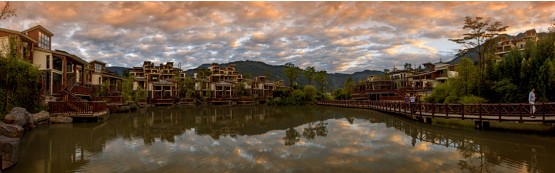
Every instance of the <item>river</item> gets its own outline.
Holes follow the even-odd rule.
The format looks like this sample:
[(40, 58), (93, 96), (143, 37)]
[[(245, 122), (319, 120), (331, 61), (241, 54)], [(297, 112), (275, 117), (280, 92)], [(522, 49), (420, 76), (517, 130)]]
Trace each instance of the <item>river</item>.
[(130, 113), (111, 114), (108, 120), (100, 122), (46, 125), (27, 131), (20, 144), (19, 163), (4, 172), (27, 172), (31, 173), (48, 172), (165, 172), (552, 172), (555, 168), (555, 137), (530, 134), (441, 127), (420, 123), (400, 117), (370, 110), (328, 107), (322, 106), (299, 106), (275, 107), (260, 105), (252, 106), (219, 106), (205, 107), (153, 108), (140, 110)]

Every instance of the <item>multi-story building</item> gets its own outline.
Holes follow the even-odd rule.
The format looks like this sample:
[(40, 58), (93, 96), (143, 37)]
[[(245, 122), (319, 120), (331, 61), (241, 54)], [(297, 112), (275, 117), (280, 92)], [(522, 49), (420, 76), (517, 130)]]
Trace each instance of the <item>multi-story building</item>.
[(268, 81), (266, 80), (266, 76), (259, 76), (255, 78), (253, 82), (252, 80), (252, 84), (248, 87), (250, 87), (250, 92), (254, 97), (261, 98), (265, 98), (271, 96), (272, 96), (274, 90), (283, 85), (283, 83), (279, 81), (276, 82), (272, 81)]
[(385, 78), (377, 76), (369, 76), (366, 82), (358, 82), (353, 89), (353, 99), (389, 100), (399, 100), (404, 98), (408, 94), (424, 94), (431, 91), (431, 89), (444, 82), (449, 78), (457, 76), (458, 74), (455, 70), (455, 65), (448, 64), (441, 62), (436, 63), (428, 63), (422, 64), (426, 67), (424, 71), (408, 70), (395, 70), (389, 73), (389, 77)]
[(239, 96), (237, 87), (243, 87), (246, 93), (256, 99), (263, 99), (272, 95), (273, 91), (283, 84), (280, 81), (268, 81), (265, 76), (259, 76), (254, 78), (254, 80), (246, 79), (236, 71), (234, 63), (226, 67), (222, 67), (215, 63), (213, 63), (208, 69), (210, 75), (205, 75), (206, 73), (199, 72), (194, 74), (195, 85), (194, 89), (200, 96), (215, 99), (234, 99)]
[(435, 87), (440, 83), (444, 83), (448, 79), (456, 76), (459, 74), (455, 70), (455, 65), (448, 64), (446, 63), (440, 62), (433, 64), (428, 62), (424, 64), (425, 68), (424, 72), (416, 73), (411, 77), (412, 85), (413, 88), (430, 90)]
[(524, 50), (526, 46), (527, 42), (531, 41), (535, 41), (534, 42), (538, 40), (537, 34), (535, 29), (531, 29), (524, 32), (525, 33), (520, 33), (515, 36), (506, 35), (506, 34), (498, 36), (496, 39), (497, 39), (497, 45), (495, 54), (500, 56), (501, 57), (502, 57), (513, 49)]
[(180, 69), (173, 67), (173, 62), (168, 62), (165, 64), (160, 64), (159, 66), (155, 66), (155, 64), (150, 61), (144, 61), (142, 67), (133, 67), (130, 71), (130, 75), (134, 76), (135, 80), (133, 86), (133, 90), (137, 90), (139, 87), (147, 91), (148, 98), (153, 99), (176, 98), (178, 95), (177, 81), (174, 79), (178, 77), (181, 72)]
[[(94, 68), (90, 69), (90, 64), (77, 56), (61, 50), (53, 50), (51, 46), (54, 34), (47, 29), (40, 25), (38, 25), (21, 32), (7, 29), (0, 28), (0, 54), (13, 53), (15, 52), (17, 57), (21, 57), (22, 59), (31, 63), (41, 72), (41, 95), (48, 104), (50, 114), (62, 114), (72, 116), (88, 116), (95, 117), (107, 113), (107, 107), (106, 102), (102, 101), (98, 102), (90, 102), (95, 99), (103, 99), (91, 97), (91, 88), (87, 87), (93, 84), (100, 84), (104, 81), (113, 81), (111, 86), (115, 91), (118, 84), (121, 86), (121, 78), (114, 75), (105, 79), (100, 78), (98, 83), (93, 83), (91, 73), (95, 73)], [(101, 69), (105, 69), (103, 65)], [(122, 87), (119, 87), (120, 92)]]
[(87, 84), (91, 85), (95, 91), (101, 91), (103, 85), (106, 85), (106, 89), (105, 94), (108, 95), (117, 96), (121, 95), (122, 87), (122, 78), (116, 74), (106, 69), (106, 63), (98, 60), (94, 60), (88, 63), (90, 68), (87, 80)]
[(1, 28), (0, 29), (0, 55), (5, 56), (9, 52), (10, 46), (10, 38), (14, 38), (15, 48), (17, 53), (20, 57), (29, 62), (32, 62), (33, 58), (33, 45), (37, 43), (37, 40), (30, 37), (24, 33), (22, 32), (7, 29)]
[(415, 72), (412, 70), (394, 70), (389, 74), (390, 80), (394, 81), (394, 87), (397, 88), (408, 88), (412, 87), (412, 77)]
[(238, 82), (244, 82), (244, 77), (235, 70), (235, 65), (231, 64), (227, 67), (221, 67), (214, 62), (208, 69), (210, 75), (206, 76), (204, 74), (194, 73), (195, 89), (201, 96), (211, 98), (234, 98), (236, 95), (236, 88)]
[(78, 84), (84, 84), (84, 79), (85, 77), (88, 63), (79, 57), (60, 50), (52, 50), (51, 45), (53, 33), (40, 25), (38, 25), (21, 32), (0, 28), (0, 52), (5, 54), (9, 48), (9, 38), (12, 37), (16, 46), (16, 52), (25, 60), (38, 67), (42, 75), (42, 86), (41, 93), (46, 96), (58, 94), (61, 89), (68, 86)]

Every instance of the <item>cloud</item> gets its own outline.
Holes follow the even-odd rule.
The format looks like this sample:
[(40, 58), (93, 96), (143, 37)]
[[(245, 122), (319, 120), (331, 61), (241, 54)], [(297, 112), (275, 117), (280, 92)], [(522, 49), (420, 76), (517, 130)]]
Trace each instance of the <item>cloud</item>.
[(172, 61), (181, 62), (185, 68), (195, 67), (205, 63), (216, 62), (220, 63), (241, 60), (265, 61), (274, 65), (281, 65), (291, 61), (300, 67), (312, 66), (330, 72), (339, 72), (350, 73), (368, 69), (379, 70), (406, 63), (419, 64), (441, 58), (450, 59), (459, 45), (443, 40), (460, 37), (463, 32), (462, 27), (464, 16), (483, 16), (492, 21), (498, 21), (510, 26), (507, 33), (514, 34), (533, 28), (539, 29), (547, 27), (555, 16), (555, 2), (350, 2), (14, 2), (14, 6), (18, 9), (17, 16), (1, 22), (0, 27), (17, 30), (23, 30), (38, 24), (43, 25), (54, 33), (53, 48), (65, 50), (89, 60), (100, 59), (108, 61), (113, 65), (123, 65), (130, 66), (140, 64), (145, 60)]

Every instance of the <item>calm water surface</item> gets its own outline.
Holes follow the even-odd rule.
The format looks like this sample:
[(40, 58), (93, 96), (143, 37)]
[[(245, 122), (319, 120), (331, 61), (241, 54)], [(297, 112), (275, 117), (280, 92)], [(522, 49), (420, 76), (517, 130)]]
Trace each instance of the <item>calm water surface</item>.
[(5, 172), (26, 172), (30, 173), (47, 172), (254, 172), (471, 172), (555, 172), (555, 137), (462, 129), (432, 126), (369, 110), (314, 106), (292, 107), (242, 106), (209, 107), (153, 108), (130, 113), (112, 114), (110, 119), (104, 122), (67, 124), (43, 126), (26, 133), (21, 143), (19, 163)]

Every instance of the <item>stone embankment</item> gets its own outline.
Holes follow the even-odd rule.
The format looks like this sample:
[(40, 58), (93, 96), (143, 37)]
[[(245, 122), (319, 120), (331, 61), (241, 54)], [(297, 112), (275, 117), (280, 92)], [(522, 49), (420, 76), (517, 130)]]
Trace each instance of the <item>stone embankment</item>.
[(15, 107), (4, 117), (4, 121), (0, 123), (0, 149), (1, 165), (0, 170), (3, 170), (14, 165), (18, 160), (18, 156), (20, 140), (24, 133), (26, 129), (31, 129), (38, 125), (50, 123), (72, 123), (72, 118), (68, 117), (50, 117), (50, 114), (48, 112), (44, 111), (34, 114), (30, 114), (26, 109), (19, 107)]

